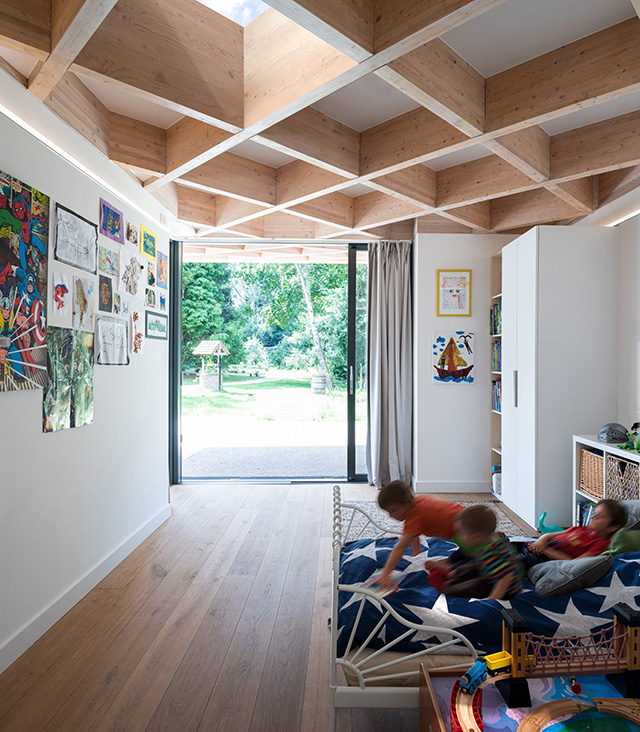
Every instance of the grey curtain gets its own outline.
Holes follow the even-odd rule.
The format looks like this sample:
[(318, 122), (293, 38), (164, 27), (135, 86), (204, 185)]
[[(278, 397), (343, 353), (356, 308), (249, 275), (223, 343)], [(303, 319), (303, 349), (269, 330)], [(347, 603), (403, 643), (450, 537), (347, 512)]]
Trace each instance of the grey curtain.
[(412, 460), (413, 349), (412, 342), (412, 286), (411, 275), (412, 241), (380, 241), (369, 244), (368, 347), (368, 425), (366, 455), (369, 483), (379, 487), (393, 479), (411, 482)]

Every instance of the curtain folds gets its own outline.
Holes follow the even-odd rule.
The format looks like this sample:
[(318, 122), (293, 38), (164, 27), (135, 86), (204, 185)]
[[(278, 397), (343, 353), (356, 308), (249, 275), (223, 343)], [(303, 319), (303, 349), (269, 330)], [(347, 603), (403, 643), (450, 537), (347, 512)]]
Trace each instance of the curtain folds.
[(368, 357), (368, 424), (366, 454), (369, 483), (379, 488), (391, 480), (399, 479), (411, 483), (412, 469), (413, 342), (412, 327), (412, 282), (411, 275), (412, 241), (380, 241), (369, 243)]

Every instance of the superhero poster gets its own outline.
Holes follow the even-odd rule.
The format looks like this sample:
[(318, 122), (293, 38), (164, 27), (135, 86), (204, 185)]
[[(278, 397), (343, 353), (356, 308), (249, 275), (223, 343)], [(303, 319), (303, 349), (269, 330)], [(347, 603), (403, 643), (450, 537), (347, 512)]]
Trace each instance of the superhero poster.
[(49, 197), (5, 173), (0, 172), (0, 392), (43, 387), (47, 382), (46, 316), (49, 215), (50, 201)]
[(93, 423), (94, 343), (93, 333), (69, 329), (51, 327), (46, 330), (49, 354), (48, 365), (49, 380), (44, 392), (43, 405), (43, 432), (50, 432), (82, 426)]

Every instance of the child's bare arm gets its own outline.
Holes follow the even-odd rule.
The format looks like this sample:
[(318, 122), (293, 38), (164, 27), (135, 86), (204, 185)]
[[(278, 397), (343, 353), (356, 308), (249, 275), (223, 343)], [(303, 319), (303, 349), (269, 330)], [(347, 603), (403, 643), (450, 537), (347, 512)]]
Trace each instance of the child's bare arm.
[(450, 561), (447, 558), (442, 560), (425, 560), (425, 567), (427, 570), (436, 569), (434, 568), (440, 569), (446, 571), (450, 569), (451, 565)]
[(378, 584), (383, 587), (387, 587), (391, 584), (389, 580), (391, 572), (393, 571), (403, 555), (407, 547), (411, 544), (414, 537), (410, 535), (405, 535), (403, 534), (398, 541), (396, 545), (391, 552), (378, 580)]
[(540, 537), (535, 541), (529, 544), (528, 548), (535, 553), (541, 553), (546, 552), (546, 548), (552, 539), (565, 532), (550, 532), (552, 533), (547, 533)]

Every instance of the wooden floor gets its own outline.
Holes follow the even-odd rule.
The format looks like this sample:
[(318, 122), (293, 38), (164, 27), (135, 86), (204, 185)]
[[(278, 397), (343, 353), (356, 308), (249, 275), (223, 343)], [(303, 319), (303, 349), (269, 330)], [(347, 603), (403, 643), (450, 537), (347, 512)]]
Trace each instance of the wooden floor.
[[(172, 490), (172, 516), (0, 677), (0, 731), (10, 732), (326, 732), (328, 725), (329, 639), (331, 548), (331, 485), (246, 485), (180, 485)], [(338, 732), (418, 732), (418, 716), (416, 711), (339, 710)], [(368, 486), (349, 485), (342, 490), (345, 500), (373, 500), (376, 491)]]

